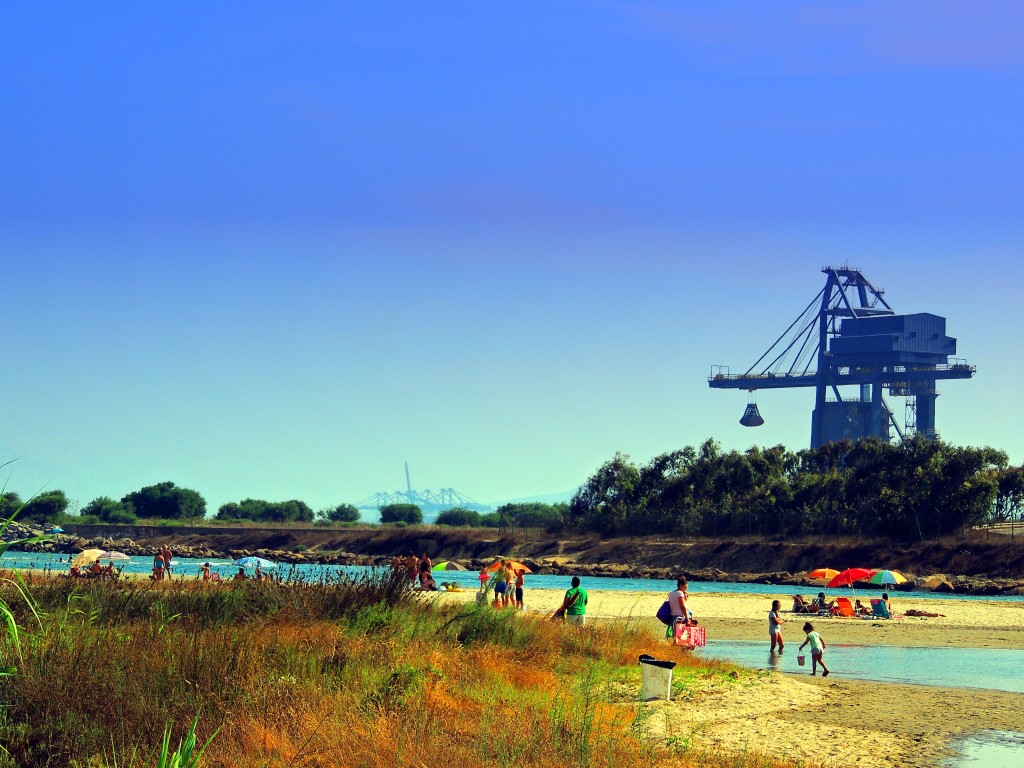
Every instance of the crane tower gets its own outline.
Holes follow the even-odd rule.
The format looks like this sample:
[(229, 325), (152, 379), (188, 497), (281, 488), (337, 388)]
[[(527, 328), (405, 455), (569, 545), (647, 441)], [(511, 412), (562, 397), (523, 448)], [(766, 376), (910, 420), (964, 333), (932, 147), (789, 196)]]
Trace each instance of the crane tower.
[[(936, 438), (935, 413), (938, 380), (972, 378), (977, 368), (956, 357), (956, 339), (946, 335), (946, 318), (931, 314), (896, 314), (883, 296), (858, 270), (844, 266), (822, 268), (827, 280), (823, 289), (769, 349), (744, 374), (731, 374), (727, 366), (713, 366), (709, 381), (710, 388), (748, 390), (814, 387), (815, 401), (811, 429), (811, 448), (842, 439), (855, 440), (870, 435), (890, 440), (890, 424), (902, 439), (918, 432), (930, 440)], [(886, 390), (890, 396), (905, 398), (905, 416), (902, 430), (884, 396)], [(739, 423), (755, 427), (764, 423), (753, 400)], [(851, 397), (848, 387), (857, 388)]]

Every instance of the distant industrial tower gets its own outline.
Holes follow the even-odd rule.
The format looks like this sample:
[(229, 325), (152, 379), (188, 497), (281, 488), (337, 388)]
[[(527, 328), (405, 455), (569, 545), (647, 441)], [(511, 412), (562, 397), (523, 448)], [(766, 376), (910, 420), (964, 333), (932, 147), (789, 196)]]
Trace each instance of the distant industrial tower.
[[(955, 357), (957, 340), (945, 335), (946, 318), (926, 313), (898, 315), (858, 269), (826, 267), (822, 271), (827, 277), (825, 287), (773, 345), (743, 375), (732, 375), (726, 366), (713, 366), (709, 382), (710, 388), (747, 390), (814, 387), (816, 394), (811, 430), (812, 448), (837, 440), (874, 436), (890, 440), (890, 423), (902, 440), (917, 432), (932, 440), (937, 436), (935, 424), (936, 381), (942, 379), (970, 379), (977, 368)], [(900, 428), (882, 393), (886, 388), (891, 396), (906, 398), (904, 428)], [(752, 397), (740, 422), (745, 426), (758, 426), (764, 422)], [(843, 397), (839, 387), (858, 386), (858, 397)]]
[(416, 504), (428, 520), (441, 511), (457, 507), (483, 512), (490, 511), (489, 507), (482, 505), (463, 495), (452, 488), (442, 488), (435, 492), (428, 489), (418, 491), (412, 490), (408, 464), (405, 461), (406, 490), (390, 492), (380, 491), (360, 501), (356, 506), (359, 510), (373, 510), (389, 504), (400, 503)]

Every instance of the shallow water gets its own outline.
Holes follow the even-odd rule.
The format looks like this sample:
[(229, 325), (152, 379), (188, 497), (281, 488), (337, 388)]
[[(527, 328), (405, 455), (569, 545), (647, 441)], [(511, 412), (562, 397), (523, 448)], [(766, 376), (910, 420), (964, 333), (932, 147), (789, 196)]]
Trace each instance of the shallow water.
[(943, 768), (1016, 768), (1024, 764), (1024, 732), (986, 730), (974, 733), (969, 737), (954, 743), (952, 747), (959, 754), (944, 761)]
[[(1024, 693), (1024, 650), (947, 647), (910, 647), (879, 645), (828, 644), (823, 658), (834, 677), (882, 682), (985, 689)], [(709, 641), (705, 648), (698, 651), (703, 656), (722, 659), (758, 669), (770, 669), (793, 674), (810, 674), (811, 660), (807, 647), (803, 652), (806, 656), (805, 667), (798, 664), (798, 647), (803, 640), (802, 636), (795, 641), (789, 641), (783, 654), (770, 656), (767, 642), (753, 641)]]
[[(709, 592), (762, 594), (777, 597), (786, 597), (798, 591), (808, 595), (817, 592), (819, 588), (721, 582), (690, 582), (689, 591), (696, 594)], [(602, 577), (583, 576), (581, 580), (583, 587), (590, 590), (619, 590), (657, 593), (665, 596), (676, 587), (673, 580)], [(68, 556), (41, 553), (7, 552), (0, 560), (0, 567), (48, 569), (57, 572), (65, 572), (68, 568)], [(283, 577), (313, 579), (329, 578), (340, 573), (359, 575), (373, 569), (363, 566), (330, 566), (314, 564), (292, 565), (282, 564), (272, 572)], [(899, 609), (908, 598), (916, 602), (934, 599), (1024, 601), (1024, 596), (974, 596), (925, 592), (898, 592), (893, 595)], [(569, 587), (570, 576), (528, 574), (526, 578), (526, 588), (565, 589)], [(437, 582), (455, 582), (465, 589), (478, 589), (477, 572), (463, 571), (435, 572)], [(198, 576), (202, 559), (179, 558), (173, 574), (189, 577)], [(124, 563), (124, 571), (131, 573), (151, 573), (153, 558), (140, 556)], [(233, 575), (238, 570), (227, 561), (211, 561), (222, 577)], [(849, 589), (829, 591), (831, 595), (849, 594)], [(865, 597), (877, 596), (877, 592), (862, 592)]]

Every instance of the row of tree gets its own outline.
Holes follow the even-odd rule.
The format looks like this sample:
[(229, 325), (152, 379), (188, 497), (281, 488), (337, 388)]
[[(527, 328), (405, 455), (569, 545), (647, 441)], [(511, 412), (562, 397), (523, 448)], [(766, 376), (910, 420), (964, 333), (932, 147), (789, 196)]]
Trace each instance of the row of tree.
[[(207, 508), (205, 499), (195, 490), (177, 486), (172, 482), (164, 482), (134, 491), (117, 500), (104, 496), (92, 500), (74, 517), (75, 521), (87, 523), (133, 524), (143, 520), (180, 520), (197, 521), (205, 518)], [(274, 502), (246, 498), (240, 502), (223, 504), (218, 511), (215, 518), (225, 520), (246, 520), (268, 522), (311, 522), (318, 520), (337, 522), (358, 522), (361, 518), (358, 510), (353, 504), (341, 504), (315, 513), (306, 503), (298, 500)], [(69, 501), (62, 490), (54, 490), (38, 494), (26, 502), (15, 492), (0, 493), (0, 519), (6, 519), (17, 511), (19, 521), (46, 525), (68, 520)]]
[[(1010, 466), (1006, 452), (990, 448), (959, 447), (918, 437), (900, 445), (873, 439), (832, 443), (819, 448), (792, 452), (781, 446), (724, 452), (716, 440), (664, 454), (641, 466), (618, 453), (582, 485), (569, 504), (506, 504), (487, 514), (459, 507), (440, 512), (437, 525), (477, 527), (567, 529), (611, 535), (657, 534), (727, 536), (865, 535), (909, 540), (937, 537), (971, 526), (1021, 519), (1024, 508), (1024, 467)], [(199, 520), (206, 515), (206, 502), (198, 492), (167, 482), (141, 488), (118, 500), (98, 497), (81, 510), (81, 521), (130, 524), (144, 519)], [(359, 509), (348, 503), (315, 512), (302, 501), (269, 502), (255, 498), (221, 505), (217, 519), (274, 522), (359, 522)], [(20, 509), (19, 519), (47, 524), (63, 519), (69, 504), (64, 492), (57, 490), (39, 494), (24, 504), (16, 493), (0, 493), (0, 516), (6, 517)], [(414, 525), (423, 523), (422, 510), (414, 504), (393, 504), (380, 507), (380, 523)]]
[(609, 534), (636, 534), (796, 536), (810, 534), (882, 536), (903, 540), (931, 538), (990, 522), (1020, 519), (1024, 500), (1024, 467), (1010, 466), (1005, 452), (990, 448), (959, 447), (918, 437), (899, 445), (875, 439), (835, 442), (819, 448), (792, 452), (781, 446), (724, 452), (716, 441), (660, 455), (641, 467), (620, 453), (600, 467), (570, 501), (566, 522), (574, 529)]
[(564, 528), (568, 506), (564, 503), (551, 504), (537, 503), (510, 503), (501, 506), (494, 512), (483, 513), (459, 507), (443, 511), (438, 514), (435, 522), (439, 525), (497, 528), (540, 528), (554, 532)]

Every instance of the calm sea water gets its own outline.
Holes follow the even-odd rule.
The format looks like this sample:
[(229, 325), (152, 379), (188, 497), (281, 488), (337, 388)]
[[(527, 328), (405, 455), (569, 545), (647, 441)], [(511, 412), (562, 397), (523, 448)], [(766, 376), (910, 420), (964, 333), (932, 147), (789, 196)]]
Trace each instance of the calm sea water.
[(1018, 768), (1024, 764), (1024, 733), (1009, 731), (983, 730), (953, 744), (958, 756), (947, 759), (943, 764), (944, 768)]
[[(977, 688), (1024, 693), (1024, 650), (1008, 649), (945, 647), (910, 647), (878, 645), (829, 644), (825, 652), (825, 661), (834, 677), (882, 682), (965, 688)], [(800, 667), (797, 660), (800, 637), (787, 643), (784, 654), (770, 656), (767, 641), (714, 641), (696, 652), (707, 657), (731, 661), (748, 667), (800, 674), (810, 674), (810, 656), (806, 648), (806, 666)], [(822, 632), (828, 642), (827, 632)]]
[[(690, 592), (750, 593), (784, 597), (800, 591), (805, 594), (815, 594), (820, 588), (720, 582), (690, 582)], [(667, 579), (638, 579), (583, 576), (581, 580), (583, 587), (590, 590), (616, 590), (649, 592), (666, 594), (675, 588), (675, 582)], [(289, 578), (316, 580), (341, 574), (359, 575), (374, 569), (364, 566), (330, 566), (310, 564), (298, 565), (281, 564), (270, 573)], [(62, 573), (68, 569), (68, 555), (50, 555), (38, 553), (8, 552), (0, 560), (0, 567), (46, 569)], [(1023, 601), (1024, 596), (974, 596), (925, 592), (897, 592), (895, 598), (901, 602), (906, 598), (912, 598), (915, 602), (933, 599)], [(526, 588), (568, 589), (570, 576), (530, 574), (526, 578)], [(476, 589), (478, 585), (477, 573), (466, 571), (451, 571), (434, 573), (437, 582), (455, 582), (464, 588)], [(174, 574), (189, 577), (199, 576), (202, 560), (186, 558), (175, 559)], [(123, 563), (124, 572), (132, 573), (151, 573), (153, 558), (140, 556)], [(238, 570), (229, 561), (211, 560), (213, 571), (224, 577), (234, 575)], [(850, 594), (850, 589), (830, 590), (833, 595)], [(863, 592), (865, 597), (877, 596), (877, 592)]]

